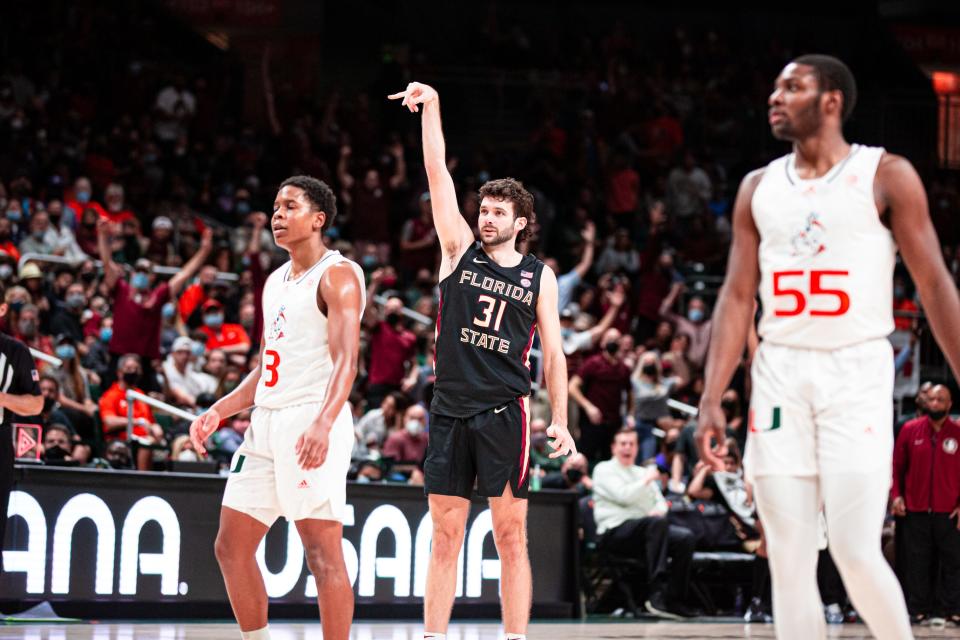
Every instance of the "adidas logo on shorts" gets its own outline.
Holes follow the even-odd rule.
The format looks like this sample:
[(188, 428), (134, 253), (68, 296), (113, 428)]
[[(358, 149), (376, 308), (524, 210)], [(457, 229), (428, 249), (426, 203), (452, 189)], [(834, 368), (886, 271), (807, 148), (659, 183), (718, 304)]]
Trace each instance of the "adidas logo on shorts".
[(302, 489), (309, 488), (309, 485), (306, 480), (301, 480), (297, 486), (298, 489)]

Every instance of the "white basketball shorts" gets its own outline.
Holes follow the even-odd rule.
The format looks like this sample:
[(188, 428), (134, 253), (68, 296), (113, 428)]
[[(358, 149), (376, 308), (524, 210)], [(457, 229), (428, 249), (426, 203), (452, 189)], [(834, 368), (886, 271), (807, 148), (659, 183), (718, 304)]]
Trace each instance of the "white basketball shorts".
[(891, 468), (893, 447), (893, 351), (888, 339), (878, 339), (835, 350), (802, 349), (762, 342), (755, 355), (751, 370), (752, 390), (744, 465), (747, 476), (753, 478), (766, 475), (809, 476), (824, 473), (862, 473)]
[(309, 403), (281, 409), (255, 408), (244, 441), (233, 457), (222, 502), (223, 506), (245, 513), (269, 526), (281, 515), (291, 522), (303, 519), (318, 519), (342, 521), (346, 502), (346, 477), (349, 469), (354, 441), (353, 419), (346, 403), (330, 431), (328, 453), (320, 468), (304, 471), (298, 463), (296, 444), (300, 436), (320, 412), (321, 403)]

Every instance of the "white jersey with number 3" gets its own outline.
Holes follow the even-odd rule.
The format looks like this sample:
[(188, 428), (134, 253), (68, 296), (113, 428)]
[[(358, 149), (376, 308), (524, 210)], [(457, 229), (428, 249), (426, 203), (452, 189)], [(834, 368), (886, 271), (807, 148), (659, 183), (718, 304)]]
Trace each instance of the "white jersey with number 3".
[[(291, 262), (286, 263), (271, 274), (265, 284), (262, 301), (264, 350), (261, 365), (261, 376), (256, 390), (255, 406), (271, 409), (280, 409), (306, 403), (323, 402), (333, 368), (328, 342), (327, 318), (318, 308), (317, 293), (321, 277), (333, 265), (346, 262), (353, 268), (359, 280), (361, 292), (365, 292), (363, 272), (360, 267), (336, 251), (328, 250), (316, 264), (295, 280), (290, 278)], [(360, 311), (362, 317), (364, 301)]]
[(882, 224), (874, 196), (874, 177), (884, 149), (853, 144), (847, 157), (818, 179), (799, 179), (793, 153), (769, 163), (752, 197), (752, 215), (759, 233), (760, 293), (763, 313), (758, 332), (765, 342), (800, 348), (831, 350), (887, 336), (894, 330), (892, 284), (896, 247), (891, 231)]

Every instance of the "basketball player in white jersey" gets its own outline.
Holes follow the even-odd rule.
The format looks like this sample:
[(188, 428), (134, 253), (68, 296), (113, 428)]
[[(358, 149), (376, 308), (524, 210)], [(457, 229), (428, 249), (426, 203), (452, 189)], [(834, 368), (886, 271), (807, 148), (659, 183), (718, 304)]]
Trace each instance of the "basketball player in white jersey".
[(719, 402), (743, 351), (759, 286), (763, 315), (758, 329), (762, 340), (752, 364), (753, 387), (746, 458), (766, 536), (772, 574), (776, 631), (780, 640), (825, 638), (825, 620), (816, 584), (818, 509), (823, 502), (830, 549), (854, 605), (877, 639), (912, 638), (902, 592), (879, 547), (891, 477), (893, 356), (887, 337), (893, 330), (892, 277), (898, 246), (916, 284), (933, 330), (955, 374), (960, 364), (960, 299), (943, 261), (921, 181), (909, 161), (879, 148), (847, 143), (841, 126), (853, 109), (856, 93), (854, 78), (844, 63), (829, 56), (809, 55), (795, 59), (780, 72), (769, 100), (769, 121), (775, 138), (793, 142), (793, 152), (744, 177), (733, 210), (734, 231), (726, 278), (718, 300), (700, 410), (701, 453), (717, 467), (720, 447), (711, 450), (711, 438), (723, 443), (724, 416)]
[(323, 244), (323, 234), (336, 216), (336, 200), (329, 186), (312, 177), (294, 176), (283, 182), (275, 200), (272, 227), (276, 244), (289, 252), (290, 260), (268, 277), (263, 294), (264, 343), (259, 364), (232, 393), (220, 399), (191, 425), (191, 437), (198, 452), (221, 421), (252, 406), (256, 407), (243, 443), (234, 456), (225, 492), (215, 549), (230, 601), (244, 638), (267, 639), (267, 592), (254, 555), (264, 535), (279, 515), (294, 523), (302, 540), (307, 563), (316, 583), (324, 639), (347, 640), (353, 613), (353, 592), (341, 551), (342, 527), (346, 498), (346, 478), (354, 439), (351, 413), (346, 402), (356, 376), (361, 318), (365, 301), (362, 271), (359, 266)]

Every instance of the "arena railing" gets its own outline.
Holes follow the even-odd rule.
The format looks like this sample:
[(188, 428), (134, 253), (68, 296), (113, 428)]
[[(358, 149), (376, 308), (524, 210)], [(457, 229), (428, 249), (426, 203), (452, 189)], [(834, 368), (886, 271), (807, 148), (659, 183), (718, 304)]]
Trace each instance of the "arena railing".
[(62, 367), (62, 360), (54, 356), (33, 348), (29, 348), (31, 355), (36, 359), (41, 360), (50, 364), (57, 368)]
[[(33, 253), (26, 253), (20, 256), (18, 263), (18, 272), (27, 262), (42, 262), (67, 265), (76, 266), (84, 262), (88, 258), (76, 259), (69, 258), (49, 254)], [(154, 265), (153, 269), (154, 273), (171, 276), (181, 271), (180, 267), (171, 267), (159, 265)], [(227, 272), (217, 272), (216, 278), (223, 281), (236, 282), (239, 278), (238, 274)], [(102, 261), (94, 259), (92, 261), (97, 268), (102, 268)], [(123, 265), (128, 267), (131, 265)]]
[(165, 402), (156, 399), (148, 395), (129, 389), (127, 389), (125, 396), (127, 403), (127, 438), (128, 442), (133, 442), (134, 401), (140, 401), (160, 411), (192, 422), (198, 416)]

